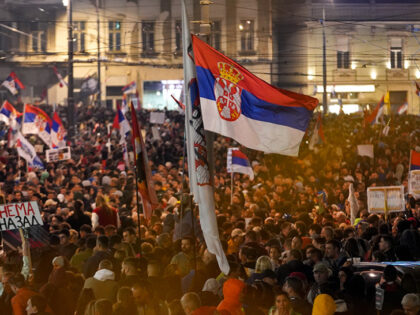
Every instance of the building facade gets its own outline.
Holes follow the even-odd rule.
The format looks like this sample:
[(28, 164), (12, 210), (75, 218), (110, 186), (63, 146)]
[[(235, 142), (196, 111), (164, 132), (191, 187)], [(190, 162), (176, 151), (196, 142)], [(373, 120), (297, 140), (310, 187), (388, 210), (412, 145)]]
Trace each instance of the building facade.
[[(286, 64), (283, 59), (273, 59), (276, 66), (276, 72), (293, 72), (290, 77), (272, 78), (280, 87), (285, 80), (293, 83), (292, 88), (310, 95), (315, 95), (322, 104), (323, 80), (323, 30), (326, 38), (326, 54), (327, 86), (329, 111), (338, 113), (341, 106), (348, 113), (372, 108), (389, 92), (390, 107), (386, 110), (396, 113), (401, 106), (408, 102), (408, 113), (420, 114), (420, 99), (416, 92), (415, 80), (420, 81), (420, 2), (416, 0), (298, 0), (294, 7), (286, 4), (287, 0), (277, 4), (281, 7), (273, 13), (273, 21), (278, 21), (279, 14), (293, 16), (292, 21), (297, 27), (288, 34), (280, 31), (279, 39), (274, 39), (274, 56), (292, 55)], [(279, 44), (284, 36), (290, 45), (282, 49)], [(274, 27), (273, 35), (277, 35), (277, 28)]]
[[(133, 80), (137, 83), (139, 96), (145, 108), (177, 108), (171, 98), (171, 94), (177, 97), (181, 95), (183, 74), (182, 65), (182, 48), (181, 5), (179, 0), (72, 0), (75, 98), (77, 104), (85, 95), (81, 89), (87, 78), (98, 79), (98, 47), (100, 52), (100, 80), (102, 103), (110, 107), (122, 100), (122, 88)], [(53, 69), (54, 65), (60, 74), (67, 80), (68, 42), (68, 29), (66, 7), (61, 0), (4, 0), (1, 6), (0, 17), (3, 21), (0, 25), (0, 80), (4, 80), (11, 71), (15, 72), (26, 88), (20, 92), (22, 101), (32, 103), (40, 101), (50, 104), (66, 104), (67, 86), (61, 87)], [(211, 45), (244, 65), (265, 80), (270, 81), (270, 71), (272, 54), (271, 31), (271, 0), (215, 0), (209, 4), (211, 32), (209, 39)], [(204, 4), (197, 0), (186, 0), (192, 33), (200, 33), (201, 15)], [(1, 87), (0, 95), (3, 99), (11, 97), (9, 92)], [(96, 24), (99, 16), (99, 30)]]

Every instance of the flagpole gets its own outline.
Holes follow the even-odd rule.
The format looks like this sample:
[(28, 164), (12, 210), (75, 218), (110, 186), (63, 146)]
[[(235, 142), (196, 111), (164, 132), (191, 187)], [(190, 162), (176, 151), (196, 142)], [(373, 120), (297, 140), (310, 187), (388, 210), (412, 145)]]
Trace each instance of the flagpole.
[[(183, 204), (182, 199), (184, 195), (184, 191), (185, 171), (185, 167), (186, 163), (185, 159), (186, 155), (186, 135), (187, 129), (186, 131), (186, 127), (184, 124), (184, 137), (183, 156), (183, 168), (181, 188), (180, 209), (179, 213), (180, 227), (180, 236), (182, 239), (182, 234), (183, 226), (182, 222), (183, 216), (183, 208), (184, 208)], [(191, 190), (189, 196), (193, 196), (193, 194)]]
[(234, 187), (233, 183), (234, 177), (234, 173), (232, 169), (231, 176), (231, 200), (230, 204), (232, 205), (233, 203), (233, 185)]
[(24, 105), (24, 108), (22, 120), (21, 124), (20, 129), (23, 135), (24, 135), (23, 131), (23, 127), (25, 122), (26, 110), (26, 102)]
[[(136, 205), (138, 218), (137, 222), (138, 228), (138, 232), (139, 242), (141, 245), (141, 233), (140, 214), (140, 210), (139, 193), (138, 186), (139, 180), (138, 175), (137, 164), (137, 160), (134, 164), (135, 175), (136, 179), (135, 192), (136, 190)], [(140, 256), (142, 256), (142, 252), (141, 247), (140, 245)], [(134, 149), (135, 151), (135, 148)]]
[[(411, 168), (412, 151), (411, 146), (410, 145), (410, 153), (408, 167), (408, 176), (409, 176)], [(411, 136), (410, 138), (410, 144), (411, 142)]]
[[(195, 217), (193, 203), (193, 196), (191, 195), (189, 195), (189, 203), (191, 214), (191, 219), (193, 238), (193, 256), (194, 270), (196, 273), (197, 269), (197, 263), (196, 246), (196, 242), (195, 223)], [(182, 227), (182, 223), (181, 221), (181, 225)], [(182, 236), (181, 234), (181, 238), (182, 240)]]

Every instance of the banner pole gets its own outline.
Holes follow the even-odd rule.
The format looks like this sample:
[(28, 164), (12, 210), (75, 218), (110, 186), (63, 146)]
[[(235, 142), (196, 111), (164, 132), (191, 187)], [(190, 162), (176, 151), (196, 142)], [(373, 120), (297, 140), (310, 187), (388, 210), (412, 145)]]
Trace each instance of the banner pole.
[[(408, 165), (408, 174), (410, 173), (411, 167), (412, 152), (411, 145), (410, 147), (410, 153)], [(411, 137), (410, 140), (411, 142)]]
[[(136, 187), (135, 191), (136, 195), (136, 204), (138, 219), (137, 223), (138, 227), (138, 234), (140, 246), (140, 256), (142, 256), (141, 243), (141, 231), (140, 212), (139, 191), (138, 185), (139, 185), (138, 177), (137, 162), (137, 158), (134, 164), (135, 175), (136, 179), (136, 183), (135, 187)], [(143, 205), (144, 207), (144, 204)]]
[(19, 228), (19, 233), (21, 238), (22, 246), (23, 256), (27, 256), (28, 258), (29, 271), (29, 275), (31, 276), (33, 275), (32, 264), (31, 253), (30, 249), (30, 245), (29, 240), (27, 243), (27, 238), (25, 237), (24, 232), (22, 228)]
[[(191, 213), (191, 221), (193, 237), (193, 257), (194, 271), (197, 272), (197, 251), (196, 244), (197, 240), (195, 228), (195, 219), (194, 208), (195, 208), (193, 200), (193, 196), (191, 193), (189, 196), (189, 205)], [(181, 221), (181, 225), (182, 227), (182, 223)], [(181, 234), (181, 238), (182, 240), (182, 236)]]
[(234, 173), (232, 169), (231, 176), (231, 201), (230, 203), (232, 206), (233, 202), (233, 187), (234, 187), (233, 183), (234, 177)]

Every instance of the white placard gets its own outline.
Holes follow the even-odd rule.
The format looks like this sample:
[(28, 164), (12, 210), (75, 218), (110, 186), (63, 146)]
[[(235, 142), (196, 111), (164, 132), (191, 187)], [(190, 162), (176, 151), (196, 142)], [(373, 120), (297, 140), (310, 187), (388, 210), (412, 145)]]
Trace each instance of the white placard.
[(157, 126), (153, 126), (152, 129), (153, 140), (158, 140), (158, 141), (162, 140), (160, 135), (159, 130)]
[(56, 149), (52, 149), (46, 150), (46, 157), (47, 163), (60, 161), (67, 160), (71, 158), (71, 151), (69, 146), (65, 146), (67, 147), (64, 147)]
[(38, 225), (42, 225), (43, 223), (37, 202), (32, 201), (30, 202), (25, 202), (12, 204), (0, 205), (0, 231), (13, 230), (22, 228), (28, 228), (32, 226)]
[(163, 124), (165, 120), (165, 113), (161, 112), (151, 112), (150, 115), (150, 123), (155, 124)]
[(409, 175), (408, 182), (408, 191), (414, 198), (419, 199), (420, 199), (420, 170), (412, 170)]
[(42, 153), (44, 149), (44, 145), (40, 144), (36, 144), (34, 147), (36, 152), (38, 153)]
[(374, 158), (374, 149), (372, 144), (369, 144), (365, 145), (358, 145), (357, 148), (358, 155), (363, 156), (367, 156), (371, 158)]
[[(385, 205), (388, 213), (395, 212), (401, 212), (405, 210), (404, 186), (387, 186), (385, 187), (370, 187), (367, 189), (367, 193), (368, 209), (369, 213), (385, 213)], [(385, 196), (387, 202), (385, 203)]]

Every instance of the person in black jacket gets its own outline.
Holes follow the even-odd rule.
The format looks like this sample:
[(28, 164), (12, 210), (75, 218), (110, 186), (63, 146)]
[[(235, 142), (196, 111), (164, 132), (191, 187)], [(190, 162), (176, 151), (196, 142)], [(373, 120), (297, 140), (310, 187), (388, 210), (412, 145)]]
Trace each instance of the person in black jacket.
[(82, 225), (91, 225), (91, 220), (89, 216), (84, 213), (84, 205), (83, 201), (79, 200), (75, 200), (74, 205), (74, 211), (72, 215), (67, 219), (67, 221), (71, 226), (71, 227), (77, 231), (79, 231)]

